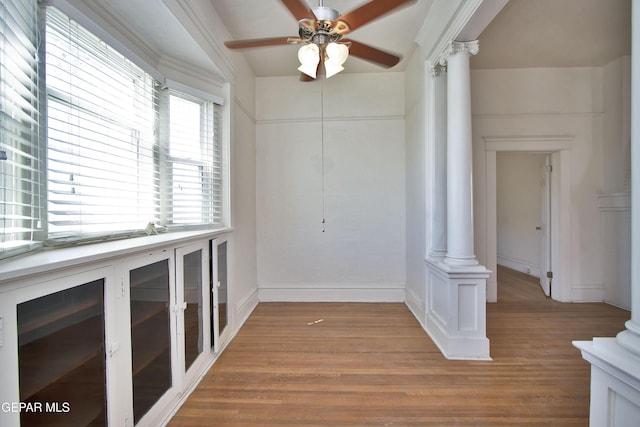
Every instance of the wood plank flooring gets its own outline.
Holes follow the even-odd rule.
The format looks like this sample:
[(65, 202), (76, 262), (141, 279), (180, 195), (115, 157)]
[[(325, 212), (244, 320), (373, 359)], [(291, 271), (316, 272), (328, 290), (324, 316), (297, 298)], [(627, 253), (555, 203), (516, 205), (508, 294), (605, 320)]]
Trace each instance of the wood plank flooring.
[(604, 304), (561, 304), (545, 298), (534, 278), (499, 267), (499, 303), (487, 305), (487, 334), (491, 342), (492, 362), (448, 361), (442, 356), (404, 304), (384, 303), (261, 303), (207, 375), (171, 421), (170, 426), (480, 426), (588, 426), (590, 366), (572, 345), (572, 340), (589, 340), (596, 336), (613, 336), (624, 328), (629, 312)]

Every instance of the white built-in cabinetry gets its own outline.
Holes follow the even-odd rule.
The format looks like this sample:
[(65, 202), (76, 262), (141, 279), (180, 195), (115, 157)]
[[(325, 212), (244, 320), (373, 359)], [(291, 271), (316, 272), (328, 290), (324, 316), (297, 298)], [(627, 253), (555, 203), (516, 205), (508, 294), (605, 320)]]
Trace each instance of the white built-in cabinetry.
[(27, 268), (12, 269), (5, 263), (0, 270), (0, 425), (9, 427), (39, 425), (90, 426), (157, 426), (165, 423), (215, 359), (229, 339), (229, 325), (227, 265), (229, 242), (224, 236), (203, 234), (197, 238), (171, 240), (159, 238), (158, 243), (122, 249), (122, 243), (90, 245), (81, 256), (82, 248), (60, 249), (44, 254), (31, 255), (13, 263), (24, 266), (34, 262), (32, 272)]

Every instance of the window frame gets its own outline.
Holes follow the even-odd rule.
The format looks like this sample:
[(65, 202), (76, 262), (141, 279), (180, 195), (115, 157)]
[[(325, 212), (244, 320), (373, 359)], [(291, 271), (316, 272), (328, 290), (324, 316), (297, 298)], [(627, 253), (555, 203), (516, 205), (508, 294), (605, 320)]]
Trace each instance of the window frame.
[[(164, 70), (170, 77), (163, 77), (156, 67), (151, 67), (129, 48), (130, 42), (116, 39), (116, 35), (124, 37), (107, 24), (101, 27), (65, 1), (54, 1), (38, 7), (38, 26), (40, 34), (44, 34), (46, 23), (46, 9), (52, 6), (56, 8), (114, 49), (155, 78), (158, 84), (205, 102), (213, 102), (217, 110), (214, 114), (217, 121), (215, 128), (222, 131), (220, 139), (220, 191), (216, 197), (222, 204), (218, 223), (190, 225), (181, 224), (152, 229), (152, 233), (165, 231), (170, 232), (193, 230), (230, 230), (230, 168), (229, 143), (230, 145), (228, 106), (224, 101), (229, 95), (229, 84), (218, 81), (202, 74), (203, 79), (199, 78), (198, 71), (171, 63), (171, 67)], [(40, 177), (44, 184), (44, 190), (38, 199), (42, 213), (41, 221), (43, 226), (35, 245), (0, 252), (0, 259), (4, 259), (20, 253), (29, 252), (44, 246), (64, 246), (74, 244), (142, 236), (149, 234), (149, 227), (122, 234), (114, 233), (103, 235), (82, 236), (78, 239), (66, 240), (51, 240), (47, 226), (49, 220), (47, 179), (48, 181), (47, 154), (47, 102), (49, 98), (46, 88), (44, 58), (46, 55), (45, 42), (40, 39), (41, 47), (38, 51), (40, 62), (43, 66), (39, 67), (39, 110), (42, 118), (39, 123), (40, 133), (37, 148), (43, 152)], [(193, 84), (185, 84), (171, 78), (176, 76)], [(158, 162), (157, 167), (162, 180), (166, 179)], [(165, 209), (160, 199), (160, 210)], [(155, 144), (159, 144), (157, 136)]]

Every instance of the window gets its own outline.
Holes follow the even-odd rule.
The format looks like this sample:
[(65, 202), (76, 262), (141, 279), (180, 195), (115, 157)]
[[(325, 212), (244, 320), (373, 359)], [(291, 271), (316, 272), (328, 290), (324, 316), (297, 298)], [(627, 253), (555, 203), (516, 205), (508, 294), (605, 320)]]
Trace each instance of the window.
[(167, 214), (172, 215), (163, 222), (176, 225), (205, 223), (222, 224), (222, 175), (220, 130), (216, 125), (219, 121), (219, 107), (214, 104), (173, 91), (164, 94), (168, 115), (168, 131), (165, 137), (161, 139), (167, 147), (167, 153), (164, 177), (167, 182), (163, 194), (171, 208), (166, 210)]
[(143, 229), (148, 222), (159, 222), (158, 175), (154, 162), (156, 111), (153, 79), (117, 52), (54, 8), (47, 8), (46, 23), (46, 44), (47, 136), (47, 189), (48, 231), (50, 239), (66, 239)]
[(42, 157), (39, 142), (38, 64), (37, 37), (37, 8), (34, 0), (6, 0), (0, 3), (0, 254), (11, 253), (20, 248), (30, 248), (38, 245), (38, 241), (42, 239), (42, 224), (43, 214), (40, 208), (42, 192)]
[[(87, 30), (53, 7), (46, 7), (46, 22), (42, 43), (37, 40), (37, 10), (35, 0), (12, 0), (2, 5), (2, 66), (2, 110), (0, 158), (0, 173), (3, 207), (0, 213), (2, 240), (1, 256), (11, 255), (5, 249), (12, 247), (28, 249), (29, 245), (43, 241), (52, 244), (141, 235), (149, 223), (154, 223), (156, 230), (166, 231), (195, 227), (223, 226), (223, 161), (220, 125), (221, 106), (212, 101), (170, 89)], [(45, 60), (40, 85), (45, 89), (38, 105), (38, 55)], [(28, 25), (22, 22), (25, 16), (32, 17)], [(39, 44), (43, 52), (36, 51)]]

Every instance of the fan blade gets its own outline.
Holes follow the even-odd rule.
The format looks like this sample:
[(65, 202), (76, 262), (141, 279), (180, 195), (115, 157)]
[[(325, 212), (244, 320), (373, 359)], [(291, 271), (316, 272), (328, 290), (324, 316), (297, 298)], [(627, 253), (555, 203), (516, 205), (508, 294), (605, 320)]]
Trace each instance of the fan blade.
[(400, 61), (400, 57), (362, 43), (352, 40), (341, 39), (341, 43), (351, 44), (349, 51), (349, 55), (377, 64), (386, 68), (390, 68), (396, 65)]
[(261, 47), (283, 45), (289, 44), (293, 41), (299, 40), (299, 37), (274, 37), (272, 38), (248, 39), (242, 40), (226, 41), (224, 44), (230, 49), (240, 49)]
[(281, 0), (285, 7), (289, 10), (296, 20), (300, 20), (305, 18), (314, 19), (316, 18), (311, 10), (303, 0)]
[(372, 0), (358, 8), (351, 11), (337, 18), (334, 30), (340, 34), (345, 34), (373, 21), (390, 12), (402, 6), (408, 6), (418, 1), (416, 0)]

